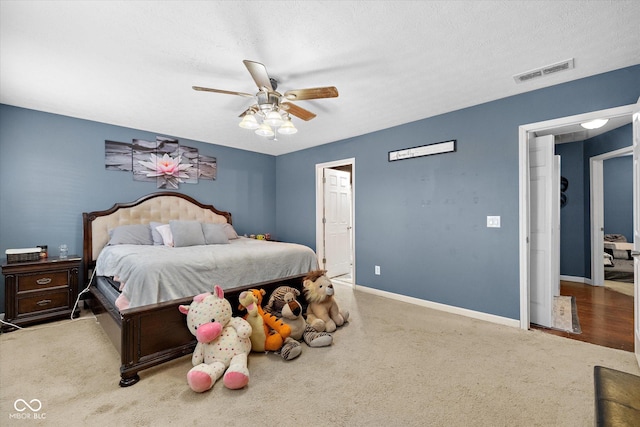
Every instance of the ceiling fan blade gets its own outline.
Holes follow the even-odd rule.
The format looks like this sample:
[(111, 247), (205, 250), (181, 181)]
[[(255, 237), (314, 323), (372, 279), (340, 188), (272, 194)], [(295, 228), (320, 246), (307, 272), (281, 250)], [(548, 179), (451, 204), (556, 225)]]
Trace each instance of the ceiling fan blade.
[(284, 93), (284, 97), (289, 100), (303, 100), (314, 99), (331, 98), (338, 97), (338, 91), (336, 87), (330, 86), (332, 87), (323, 87), (313, 88), (294, 90), (290, 90)]
[(218, 93), (248, 97), (253, 97), (254, 95), (249, 94), (240, 92), (230, 91), (215, 89), (196, 86), (192, 86), (193, 89), (197, 91), (205, 91)]
[(317, 115), (303, 108), (291, 103), (287, 102), (280, 103), (280, 107), (289, 113), (303, 120), (308, 121), (316, 117)]
[(247, 60), (243, 60), (244, 63), (253, 78), (259, 89), (266, 88), (270, 92), (274, 91), (268, 74), (266, 68), (263, 64), (253, 61)]

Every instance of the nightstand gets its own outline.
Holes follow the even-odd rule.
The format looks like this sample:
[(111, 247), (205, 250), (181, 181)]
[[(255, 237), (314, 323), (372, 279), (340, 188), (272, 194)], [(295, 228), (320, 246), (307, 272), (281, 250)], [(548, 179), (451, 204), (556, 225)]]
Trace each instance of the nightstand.
[[(78, 275), (82, 258), (75, 255), (71, 255), (64, 259), (53, 257), (32, 261), (12, 263), (3, 263), (2, 272), (5, 277), (5, 321), (20, 326), (24, 326), (60, 318), (70, 317), (78, 294)], [(6, 332), (15, 329), (9, 325), (2, 324), (2, 331)]]

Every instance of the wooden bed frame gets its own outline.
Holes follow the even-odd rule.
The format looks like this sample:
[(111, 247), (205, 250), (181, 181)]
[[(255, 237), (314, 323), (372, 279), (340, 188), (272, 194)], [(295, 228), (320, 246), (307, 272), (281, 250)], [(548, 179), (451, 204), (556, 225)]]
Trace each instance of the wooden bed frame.
[[(195, 337), (190, 333), (186, 325), (185, 316), (177, 310), (179, 305), (191, 304), (192, 296), (176, 300), (119, 311), (99, 289), (92, 284), (86, 302), (121, 355), (120, 386), (124, 387), (133, 385), (140, 380), (138, 372), (188, 354), (192, 353), (196, 343)], [(205, 220), (211, 222), (232, 222), (231, 213), (219, 211), (211, 205), (205, 205), (188, 196), (174, 192), (158, 192), (143, 197), (131, 203), (119, 203), (107, 210), (83, 213), (83, 234), (84, 280), (88, 283), (95, 267), (97, 256), (108, 241), (108, 229), (120, 225), (148, 223), (154, 221), (166, 223), (170, 220)], [(240, 315), (233, 303), (242, 291), (251, 288), (262, 288), (269, 293), (279, 286), (286, 285), (302, 290), (302, 282), (305, 274), (298, 275), (225, 290), (225, 298), (231, 302), (236, 316)]]

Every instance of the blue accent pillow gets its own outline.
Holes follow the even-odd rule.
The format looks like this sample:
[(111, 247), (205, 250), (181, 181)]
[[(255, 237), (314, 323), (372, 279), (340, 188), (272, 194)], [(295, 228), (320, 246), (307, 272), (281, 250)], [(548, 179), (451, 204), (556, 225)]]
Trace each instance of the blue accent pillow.
[(200, 245), (205, 245), (205, 240), (203, 230), (200, 222), (196, 221), (189, 221), (171, 220), (169, 223), (173, 239), (174, 247), (182, 247)]
[(214, 244), (228, 244), (229, 240), (225, 232), (224, 228), (224, 224), (202, 223), (202, 229), (204, 236), (205, 244), (209, 245)]
[(133, 245), (153, 245), (151, 230), (148, 224), (136, 224), (132, 225), (123, 225), (109, 230), (110, 239), (108, 245), (130, 244)]

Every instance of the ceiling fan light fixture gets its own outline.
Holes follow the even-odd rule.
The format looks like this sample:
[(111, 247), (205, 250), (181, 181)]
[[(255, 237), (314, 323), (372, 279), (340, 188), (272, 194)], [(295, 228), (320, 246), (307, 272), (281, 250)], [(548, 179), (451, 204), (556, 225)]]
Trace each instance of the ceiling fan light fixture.
[(282, 134), (287, 135), (295, 134), (297, 131), (297, 129), (290, 120), (286, 120), (283, 125), (278, 128), (278, 133)]
[(273, 127), (278, 127), (283, 125), (284, 123), (282, 117), (278, 111), (274, 110), (273, 110), (269, 112), (268, 112), (264, 120), (264, 123)]
[(239, 124), (240, 127), (246, 129), (253, 130), (258, 128), (259, 124), (253, 114), (246, 114), (243, 118)]
[(603, 127), (608, 121), (608, 119), (596, 119), (588, 122), (582, 123), (581, 124), (582, 127), (586, 129), (597, 129)]
[(239, 127), (246, 129), (254, 130), (256, 134), (277, 141), (276, 133), (286, 135), (294, 134), (298, 131), (291, 121), (291, 115), (308, 122), (317, 115), (289, 101), (322, 99), (338, 97), (338, 90), (335, 86), (309, 88), (289, 90), (283, 95), (276, 91), (278, 87), (278, 81), (269, 76), (264, 65), (256, 61), (244, 60), (243, 62), (258, 88), (258, 92), (254, 95), (248, 93), (210, 88), (198, 86), (191, 86), (195, 90), (253, 98), (255, 103), (241, 114), (242, 119), (239, 123)]
[(267, 137), (273, 137), (275, 134), (271, 127), (264, 123), (263, 122), (255, 131), (255, 133), (260, 136)]

